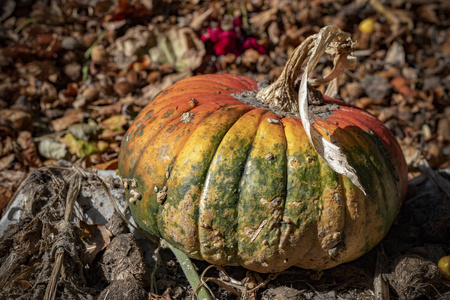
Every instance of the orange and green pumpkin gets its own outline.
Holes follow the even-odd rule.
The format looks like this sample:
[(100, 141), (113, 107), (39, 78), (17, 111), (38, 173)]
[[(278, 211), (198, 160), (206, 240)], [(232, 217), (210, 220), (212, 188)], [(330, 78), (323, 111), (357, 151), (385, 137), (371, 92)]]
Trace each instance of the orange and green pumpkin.
[(193, 258), (204, 260), (217, 265), (238, 265), (260, 272), (277, 272), (292, 266), (310, 269), (325, 269), (356, 259), (371, 249), (385, 236), (398, 212), (406, 189), (406, 164), (401, 150), (394, 136), (374, 117), (365, 111), (325, 97), (332, 110), (311, 122), (316, 130), (338, 140), (359, 177), (366, 195), (346, 177), (333, 171), (314, 150), (304, 130), (300, 119), (291, 113), (283, 114), (262, 104), (247, 104), (242, 96), (257, 90), (257, 83), (248, 78), (231, 75), (201, 75), (179, 81), (161, 92), (142, 111), (130, 127), (122, 143), (119, 160), (119, 173), (126, 183), (126, 196), (133, 216), (138, 225), (151, 234), (164, 239)]

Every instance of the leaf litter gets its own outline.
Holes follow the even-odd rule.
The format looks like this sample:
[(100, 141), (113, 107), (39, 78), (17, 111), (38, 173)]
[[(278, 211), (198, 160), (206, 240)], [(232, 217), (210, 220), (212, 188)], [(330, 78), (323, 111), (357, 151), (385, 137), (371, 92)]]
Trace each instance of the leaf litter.
[[(107, 282), (97, 264), (117, 237), (127, 231), (117, 228), (106, 249), (93, 248), (92, 241), (107, 240), (103, 227), (112, 228), (94, 221), (81, 231), (80, 225), (64, 222), (65, 201), (69, 188), (67, 177), (71, 172), (46, 168), (64, 159), (82, 168), (114, 169), (117, 165), (117, 155), (123, 134), (139, 111), (162, 89), (183, 78), (202, 73), (223, 73), (244, 74), (261, 82), (267, 75), (271, 82), (278, 77), (290, 53), (304, 40), (325, 25), (333, 24), (352, 35), (358, 64), (356, 70), (343, 72), (337, 88), (338, 97), (375, 115), (394, 133), (403, 148), (409, 167), (410, 184), (407, 198), (395, 225), (381, 245), (359, 260), (324, 272), (293, 269), (270, 283), (258, 292), (258, 298), (317, 299), (321, 298), (374, 299), (386, 293), (393, 299), (448, 298), (449, 289), (437, 279), (433, 267), (439, 258), (450, 253), (448, 189), (450, 158), (450, 86), (449, 63), (450, 57), (449, 4), (445, 1), (300, 1), (294, 2), (275, 0), (207, 2), (192, 0), (183, 2), (127, 1), (57, 1), (37, 2), (30, 6), (23, 1), (6, 1), (0, 17), (0, 210), (7, 206), (20, 189), (31, 191), (19, 226), (2, 237), (0, 244), (2, 279), (11, 298), (43, 298), (57, 253), (64, 258), (62, 265), (72, 277), (64, 277), (56, 287), (57, 295), (75, 295), (79, 298), (111, 297), (117, 288), (128, 286), (136, 291), (136, 299), (150, 292), (150, 284), (128, 280)], [(163, 249), (161, 266), (156, 274), (157, 288), (151, 299), (187, 299), (192, 292), (170, 253)], [(312, 74), (313, 78), (331, 71), (332, 66), (321, 59)], [(236, 297), (211, 283), (214, 294), (222, 300)], [(245, 270), (227, 267), (227, 273), (240, 281), (245, 277)], [(88, 273), (81, 257), (90, 263)], [(207, 264), (195, 262), (200, 269), (205, 269)], [(405, 260), (413, 269), (403, 268)], [(134, 245), (129, 237), (125, 244)], [(87, 178), (81, 176), (82, 186)]]

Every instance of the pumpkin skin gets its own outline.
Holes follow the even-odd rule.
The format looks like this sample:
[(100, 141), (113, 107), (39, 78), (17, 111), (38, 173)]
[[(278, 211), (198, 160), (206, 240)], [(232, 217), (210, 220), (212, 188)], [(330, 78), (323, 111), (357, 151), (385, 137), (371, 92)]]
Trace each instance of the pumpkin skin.
[(351, 164), (357, 172), (366, 195), (347, 178), (334, 172), (315, 151), (310, 143), (299, 118), (277, 115), (269, 109), (248, 105), (236, 99), (233, 94), (257, 89), (256, 82), (248, 78), (231, 75), (201, 75), (179, 81), (157, 95), (153, 101), (144, 108), (130, 127), (122, 143), (119, 159), (119, 173), (126, 182), (133, 179), (133, 185), (126, 192), (132, 214), (138, 225), (151, 234), (164, 239), (193, 258), (204, 260), (217, 265), (239, 265), (258, 272), (278, 272), (293, 266), (309, 269), (323, 270), (356, 259), (373, 248), (386, 235), (400, 208), (407, 186), (407, 168), (401, 149), (392, 133), (369, 113), (336, 100), (325, 98), (327, 102), (336, 104), (336, 109), (326, 118), (314, 120), (313, 126), (320, 132), (339, 141)]

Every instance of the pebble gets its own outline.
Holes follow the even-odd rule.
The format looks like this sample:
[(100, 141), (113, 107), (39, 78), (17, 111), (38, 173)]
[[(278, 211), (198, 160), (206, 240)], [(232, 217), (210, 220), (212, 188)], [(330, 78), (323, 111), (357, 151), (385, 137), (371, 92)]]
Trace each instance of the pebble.
[(61, 41), (61, 47), (64, 49), (69, 50), (73, 50), (77, 48), (80, 44), (80, 41), (77, 39), (71, 36), (65, 36), (67, 37), (63, 37)]
[(382, 99), (386, 97), (390, 94), (391, 90), (391, 86), (389, 82), (386, 78), (376, 75), (368, 75), (364, 77), (365, 78), (361, 81), (361, 85), (365, 91), (368, 97), (372, 99)]
[(391, 46), (387, 51), (385, 60), (386, 64), (394, 65), (402, 67), (405, 65), (405, 51), (402, 45), (401, 45), (397, 42), (393, 42)]
[(77, 63), (72, 63), (64, 66), (64, 72), (72, 81), (76, 81), (80, 78), (81, 74), (81, 65)]
[(364, 94), (364, 89), (360, 83), (358, 82), (350, 82), (346, 84), (346, 88), (349, 96), (354, 99), (356, 99), (361, 98)]

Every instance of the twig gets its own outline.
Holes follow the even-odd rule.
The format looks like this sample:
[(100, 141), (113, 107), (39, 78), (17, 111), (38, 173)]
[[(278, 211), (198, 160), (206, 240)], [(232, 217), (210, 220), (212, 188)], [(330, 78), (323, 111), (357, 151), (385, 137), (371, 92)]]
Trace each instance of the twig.
[(390, 299), (388, 283), (384, 280), (383, 275), (385, 271), (386, 267), (386, 256), (383, 249), (381, 244), (379, 248), (378, 249), (377, 254), (375, 274), (373, 285), (374, 285), (374, 289), (375, 299), (378, 300), (388, 300)]
[(88, 48), (84, 54), (85, 59), (89, 59), (89, 58), (94, 47), (96, 46), (101, 42), (104, 37), (106, 33), (106, 32), (105, 28), (100, 34), (95, 42)]
[[(71, 218), (75, 202), (78, 197), (81, 187), (81, 180), (84, 174), (77, 169), (76, 170), (70, 178), (69, 182), (69, 188), (66, 199), (66, 205), (65, 210), (64, 221), (68, 222)], [(56, 296), (56, 290), (59, 280), (60, 275), (64, 260), (64, 249), (56, 254), (55, 263), (50, 277), (50, 281), (45, 291), (44, 300), (54, 300)]]

